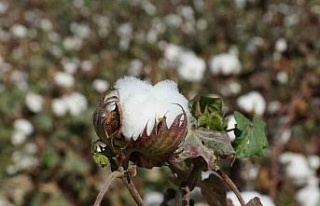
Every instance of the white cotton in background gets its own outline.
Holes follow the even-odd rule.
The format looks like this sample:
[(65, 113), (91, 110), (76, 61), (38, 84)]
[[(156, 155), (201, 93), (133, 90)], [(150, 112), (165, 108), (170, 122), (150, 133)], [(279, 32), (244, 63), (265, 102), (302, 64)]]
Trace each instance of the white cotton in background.
[(231, 82), (226, 82), (226, 84), (222, 86), (221, 90), (220, 90), (222, 95), (225, 97), (231, 96), (232, 95), (236, 95), (240, 93), (241, 91), (241, 84), (237, 82), (233, 81)]
[(59, 86), (66, 87), (72, 87), (74, 85), (75, 81), (74, 77), (71, 75), (65, 72), (56, 72), (55, 77), (54, 75), (54, 79), (55, 83)]
[(0, 2), (0, 14), (4, 14), (7, 10), (8, 8), (9, 7), (7, 2)]
[[(265, 195), (263, 195), (255, 191), (242, 191), (241, 194), (245, 202), (246, 203), (250, 202), (249, 201), (255, 197), (258, 197), (263, 206), (275, 206), (274, 202), (272, 200), (269, 196)], [(234, 193), (230, 191), (230, 192), (227, 193), (227, 198), (231, 200), (233, 204), (233, 206), (241, 206), (241, 203), (240, 205), (239, 201)]]
[(41, 112), (43, 108), (43, 97), (40, 95), (30, 92), (26, 94), (25, 100), (26, 106), (27, 106), (29, 110), (35, 113)]
[(28, 29), (23, 25), (19, 24), (14, 24), (10, 29), (11, 33), (16, 37), (19, 38), (23, 38), (27, 36)]
[(301, 189), (297, 191), (296, 195), (296, 199), (300, 205), (307, 206), (320, 206), (320, 189), (318, 185), (319, 184), (319, 180), (317, 177), (311, 176), (308, 180), (307, 186), (306, 186)]
[(32, 134), (34, 130), (34, 128), (31, 122), (25, 119), (18, 119), (13, 122), (14, 131), (11, 137), (11, 141), (13, 145), (20, 145), (22, 144), (26, 141), (27, 137), (28, 136)]
[(276, 41), (275, 45), (275, 49), (276, 51), (281, 53), (287, 50), (287, 43), (286, 39), (282, 38), (280, 38)]
[(308, 161), (306, 157), (303, 155), (295, 153), (287, 152), (281, 154), (280, 159), (281, 164), (282, 164), (285, 169), (284, 171), (288, 178), (291, 178), (296, 185), (302, 185), (306, 183), (309, 177), (314, 176), (315, 172), (310, 166)]
[(203, 180), (208, 179), (211, 174), (217, 175), (216, 174), (216, 173), (210, 169), (206, 170), (208, 171), (202, 171), (201, 174), (201, 180)]
[(221, 74), (224, 75), (230, 75), (239, 74), (241, 71), (241, 64), (238, 57), (236, 55), (229, 53), (223, 53), (214, 56), (210, 58), (209, 63), (209, 67), (212, 74), (217, 75)]
[(289, 77), (288, 78), (288, 73), (285, 71), (281, 71), (276, 74), (276, 78), (279, 83), (284, 84), (288, 83)]
[(91, 32), (89, 25), (85, 23), (81, 23), (73, 22), (70, 27), (71, 32), (76, 36), (82, 39), (85, 39), (89, 37)]
[(63, 99), (59, 98), (55, 98), (57, 99), (53, 99), (51, 106), (53, 113), (57, 116), (62, 116), (66, 115), (67, 111), (68, 111), (68, 107), (66, 103)]
[(77, 71), (79, 67), (79, 60), (75, 58), (73, 59), (65, 58), (61, 61), (64, 71), (70, 74), (75, 74)]
[(77, 51), (81, 49), (82, 47), (83, 41), (82, 39), (78, 37), (72, 36), (73, 37), (68, 37), (64, 38), (62, 44), (63, 42), (63, 46), (65, 50), (73, 50)]
[(85, 60), (81, 62), (81, 69), (84, 71), (91, 71), (93, 67), (93, 65), (92, 61), (88, 60)]
[(29, 135), (33, 133), (34, 129), (33, 125), (32, 124), (29, 120), (25, 119), (18, 119), (14, 121), (13, 126), (15, 130), (22, 133), (26, 135)]
[(98, 92), (100, 93), (104, 93), (108, 90), (110, 86), (109, 82), (105, 81), (107, 80), (99, 79), (95, 79), (92, 84), (93, 88)]
[(267, 110), (269, 113), (274, 114), (278, 112), (281, 108), (281, 103), (278, 101), (272, 101), (268, 103)]
[(166, 59), (171, 63), (172, 63), (176, 62), (180, 55), (180, 54), (183, 50), (184, 49), (174, 44), (166, 44), (165, 42), (164, 51), (164, 55), (165, 59)]
[[(234, 115), (231, 115), (227, 117), (226, 118), (228, 122), (227, 125), (227, 130), (234, 129), (235, 129), (237, 123), (235, 119)], [(228, 134), (229, 137), (231, 142), (234, 141), (235, 137), (234, 131), (232, 130), (233, 131), (229, 131)]]
[(204, 73), (206, 68), (205, 61), (202, 59), (198, 57), (192, 52), (184, 52), (180, 54), (179, 62), (179, 66), (177, 68), (178, 73), (181, 78), (188, 81), (193, 82), (200, 82), (203, 78)]
[(150, 134), (152, 129), (157, 121), (165, 116), (168, 127), (170, 127), (176, 116), (183, 113), (182, 107), (189, 116), (190, 113), (188, 107), (188, 101), (183, 95), (179, 93), (176, 83), (169, 80), (162, 81), (153, 86), (150, 84), (137, 79), (133, 77), (126, 77), (116, 82), (114, 87), (118, 92), (123, 114), (123, 123), (122, 132), (127, 138), (136, 140), (147, 125), (147, 134)]
[(265, 100), (261, 94), (255, 91), (253, 91), (241, 96), (237, 99), (237, 105), (243, 110), (250, 113), (253, 113), (260, 116), (261, 115), (263, 115), (266, 109), (266, 104)]
[(206, 67), (205, 61), (201, 58), (196, 55), (193, 51), (185, 49), (174, 44), (166, 44), (164, 47), (164, 56), (169, 66), (176, 68), (179, 76), (183, 79), (187, 81), (194, 82), (200, 82), (203, 78)]
[(79, 115), (87, 109), (88, 105), (87, 100), (85, 96), (79, 93), (75, 92), (74, 92), (69, 95), (63, 97), (63, 98), (66, 103), (68, 110), (72, 116), (77, 116)]
[(158, 192), (157, 192), (151, 191), (153, 192), (147, 192), (144, 196), (143, 201), (145, 206), (154, 206), (161, 205), (162, 202), (164, 198), (162, 193)]
[(48, 19), (44, 18), (45, 19), (41, 19), (40, 24), (40, 26), (43, 31), (48, 31), (46, 32), (52, 31), (53, 27), (53, 26), (52, 22)]
[(137, 77), (141, 75), (143, 70), (143, 63), (138, 59), (134, 59), (130, 62), (128, 70), (128, 74), (131, 76), (133, 76)]
[(75, 92), (72, 93), (67, 95), (62, 96), (64, 97), (54, 99), (52, 102), (52, 107), (53, 113), (57, 116), (63, 116), (69, 113), (73, 116), (77, 116), (79, 115), (87, 109), (88, 105), (88, 104), (87, 100), (85, 96), (79, 93)]

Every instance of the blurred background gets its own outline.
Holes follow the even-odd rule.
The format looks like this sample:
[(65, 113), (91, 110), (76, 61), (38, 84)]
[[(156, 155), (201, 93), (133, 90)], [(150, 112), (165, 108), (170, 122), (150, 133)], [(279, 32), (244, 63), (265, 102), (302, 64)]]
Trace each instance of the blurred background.
[[(235, 182), (241, 191), (254, 191), (272, 198), (276, 205), (289, 205), (319, 206), (320, 136), (320, 0), (229, 0), (173, 0), (167, 1), (145, 0), (0, 0), (0, 202), (0, 206), (21, 205), (45, 206), (58, 205), (92, 205), (103, 182), (108, 176), (110, 168), (100, 168), (93, 162), (90, 149), (91, 141), (97, 139), (92, 126), (92, 114), (99, 101), (116, 80), (126, 75), (135, 76), (153, 83), (165, 79), (171, 79), (177, 82), (182, 93), (190, 99), (197, 95), (218, 95), (223, 98), (225, 115), (229, 118), (230, 128), (234, 127), (232, 112), (238, 110), (251, 117), (255, 114), (266, 121), (270, 146), (264, 158), (252, 158), (235, 162), (233, 167), (225, 170)], [(161, 200), (163, 191), (174, 186), (167, 168), (156, 168), (152, 170), (139, 170), (135, 182), (142, 196), (147, 200)], [(103, 205), (133, 205), (133, 200), (120, 181), (116, 181), (104, 199)]]

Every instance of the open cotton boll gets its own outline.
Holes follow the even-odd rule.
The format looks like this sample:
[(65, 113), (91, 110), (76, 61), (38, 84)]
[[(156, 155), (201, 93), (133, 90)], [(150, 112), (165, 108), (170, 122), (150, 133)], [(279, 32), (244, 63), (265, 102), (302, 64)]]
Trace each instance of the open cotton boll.
[(240, 108), (247, 112), (253, 113), (257, 115), (263, 115), (266, 109), (266, 103), (262, 95), (259, 93), (255, 91), (253, 91), (241, 96), (237, 99), (237, 103)]
[(237, 56), (233, 54), (229, 53), (223, 53), (213, 56), (209, 61), (209, 67), (212, 74), (216, 75), (220, 74), (225, 75), (239, 74), (241, 70), (241, 64)]
[(133, 77), (126, 77), (116, 82), (115, 87), (119, 95), (119, 100), (122, 107), (122, 113), (123, 117), (122, 122), (122, 132), (126, 138), (136, 140), (147, 126), (147, 134), (149, 135), (157, 122), (165, 116), (168, 127), (170, 127), (176, 116), (183, 113), (183, 109), (188, 114), (190, 113), (188, 109), (188, 102), (184, 96), (179, 93), (177, 86), (173, 81), (167, 80), (160, 82), (153, 86), (150, 84), (137, 79)]

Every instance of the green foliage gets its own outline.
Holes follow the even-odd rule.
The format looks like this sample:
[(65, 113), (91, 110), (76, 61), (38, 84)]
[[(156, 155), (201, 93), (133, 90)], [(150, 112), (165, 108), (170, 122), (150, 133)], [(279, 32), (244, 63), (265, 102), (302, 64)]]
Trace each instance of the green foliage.
[(243, 158), (253, 156), (255, 155), (262, 156), (265, 148), (268, 147), (268, 142), (266, 136), (266, 127), (265, 123), (261, 120), (255, 117), (254, 117), (252, 122), (247, 118), (240, 113), (239, 112), (235, 112), (234, 114), (236, 122), (237, 122), (237, 126), (234, 132), (236, 136), (234, 143), (234, 145), (236, 153), (236, 157), (239, 158)]
[(224, 120), (222, 110), (222, 102), (221, 98), (212, 98), (203, 96), (199, 96), (195, 98), (190, 102), (190, 104), (191, 112), (196, 119), (197, 119), (197, 123), (198, 127), (204, 127), (210, 130), (215, 130), (222, 131), (226, 128), (227, 124), (226, 120)]

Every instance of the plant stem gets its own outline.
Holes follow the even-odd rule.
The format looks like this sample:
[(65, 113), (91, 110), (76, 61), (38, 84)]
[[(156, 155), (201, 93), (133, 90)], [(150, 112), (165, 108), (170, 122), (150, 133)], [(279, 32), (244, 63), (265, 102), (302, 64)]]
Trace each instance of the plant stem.
[(111, 173), (107, 180), (104, 184), (97, 197), (95, 202), (93, 206), (100, 206), (100, 205), (105, 194), (108, 190), (111, 184), (116, 178), (121, 177), (125, 174), (124, 173), (123, 171), (115, 171)]
[(218, 173), (223, 179), (229, 188), (234, 192), (238, 199), (241, 205), (241, 206), (245, 206), (245, 202), (241, 195), (240, 191), (238, 189), (231, 179), (230, 179), (228, 175), (226, 175), (223, 171), (219, 169), (220, 170), (217, 170)]
[(123, 182), (126, 186), (130, 193), (134, 199), (138, 206), (143, 206), (143, 201), (137, 189), (131, 180), (129, 178), (129, 182), (127, 177), (123, 177), (121, 178)]

